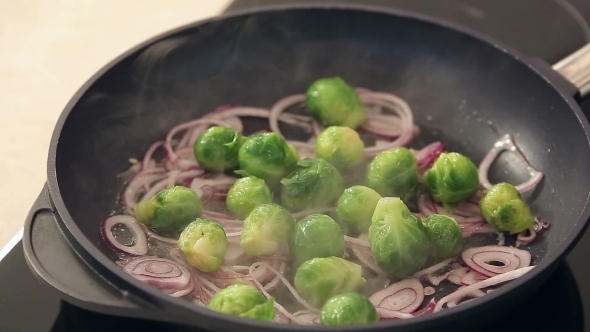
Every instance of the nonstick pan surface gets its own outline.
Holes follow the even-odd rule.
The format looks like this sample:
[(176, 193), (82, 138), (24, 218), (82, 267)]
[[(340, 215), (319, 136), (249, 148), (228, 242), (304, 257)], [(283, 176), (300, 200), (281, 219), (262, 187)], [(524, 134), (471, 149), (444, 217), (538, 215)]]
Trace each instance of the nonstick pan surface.
[[(134, 279), (114, 263), (115, 256), (100, 235), (100, 223), (116, 209), (123, 183), (117, 175), (129, 167), (129, 158), (141, 156), (152, 142), (161, 139), (176, 124), (203, 116), (220, 105), (237, 104), (267, 108), (284, 96), (305, 91), (311, 82), (320, 77), (340, 76), (353, 85), (396, 94), (407, 101), (422, 132), (412, 144), (418, 147), (436, 140), (442, 140), (448, 149), (464, 153), (477, 163), (503, 134), (511, 134), (532, 165), (545, 174), (545, 178), (530, 197), (533, 212), (552, 222), (552, 228), (530, 246), (536, 268), (517, 280), (482, 298), (442, 312), (409, 320), (355, 327), (359, 330), (388, 329), (397, 327), (396, 331), (408, 331), (466, 318), (484, 310), (495, 310), (529, 293), (546, 278), (577, 241), (587, 226), (590, 179), (590, 150), (588, 124), (574, 98), (576, 90), (547, 66), (534, 62), (493, 40), (445, 22), (414, 14), (361, 6), (308, 6), (279, 7), (217, 18), (178, 29), (143, 43), (106, 66), (79, 91), (65, 109), (56, 127), (50, 148), (48, 170), (49, 204), (44, 209), (52, 212), (68, 243), (88, 266), (115, 288), (149, 303), (147, 310), (164, 312), (178, 322), (213, 330), (241, 330), (248, 327), (267, 331), (302, 327), (275, 325), (218, 314), (171, 297)], [(516, 183), (525, 181), (529, 173), (516, 157), (504, 153), (489, 171), (492, 182), (505, 181)], [(35, 260), (34, 244), (30, 244), (27, 256), (34, 270), (43, 276), (42, 264)]]

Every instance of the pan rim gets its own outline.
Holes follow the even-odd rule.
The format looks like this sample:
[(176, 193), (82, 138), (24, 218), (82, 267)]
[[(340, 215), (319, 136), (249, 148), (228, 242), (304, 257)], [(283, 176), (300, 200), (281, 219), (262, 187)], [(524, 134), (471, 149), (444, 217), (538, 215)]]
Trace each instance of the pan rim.
[(577, 222), (563, 242), (554, 250), (548, 253), (543, 260), (527, 274), (511, 282), (481, 299), (439, 312), (406, 320), (383, 322), (368, 325), (346, 326), (311, 326), (281, 325), (236, 317), (219, 313), (202, 308), (183, 300), (170, 297), (161, 291), (141, 282), (126, 273), (104, 254), (86, 237), (70, 214), (62, 197), (57, 177), (56, 159), (60, 135), (69, 115), (81, 98), (96, 81), (112, 68), (135, 53), (156, 42), (190, 29), (210, 23), (223, 21), (227, 19), (278, 11), (301, 10), (332, 10), (357, 11), (417, 20), (473, 38), (495, 48), (525, 66), (546, 81), (564, 100), (576, 117), (586, 134), (586, 143), (590, 149), (590, 124), (577, 103), (572, 96), (565, 94), (528, 60), (522, 53), (491, 37), (455, 23), (427, 15), (409, 11), (362, 4), (321, 3), (323, 4), (289, 4), (260, 6), (254, 9), (241, 10), (194, 22), (163, 32), (136, 45), (112, 60), (100, 69), (80, 87), (65, 106), (54, 128), (49, 148), (47, 179), (50, 196), (57, 214), (70, 234), (92, 259), (123, 281), (151, 297), (184, 310), (182, 316), (195, 313), (217, 321), (208, 325), (234, 324), (267, 330), (272, 330), (341, 331), (376, 330), (414, 325), (434, 325), (438, 322), (449, 321), (451, 316), (458, 315), (462, 312), (468, 312), (489, 302), (498, 301), (517, 289), (522, 289), (523, 285), (534, 280), (544, 271), (553, 267), (570, 252), (580, 239), (588, 225), (590, 214), (590, 192), (587, 197), (583, 208), (580, 212)]

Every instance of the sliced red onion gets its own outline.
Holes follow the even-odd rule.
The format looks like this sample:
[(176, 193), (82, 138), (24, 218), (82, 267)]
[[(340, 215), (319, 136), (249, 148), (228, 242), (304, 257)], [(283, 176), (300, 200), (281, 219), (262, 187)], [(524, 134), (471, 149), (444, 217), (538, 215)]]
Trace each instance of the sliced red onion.
[(429, 283), (435, 286), (437, 286), (443, 281), (447, 279), (450, 274), (450, 271), (443, 274), (437, 275), (431, 274), (427, 275), (427, 279)]
[[(417, 204), (420, 212), (421, 213), (427, 216), (434, 214), (443, 214), (451, 217), (461, 224), (468, 223), (478, 223), (485, 222), (478, 207), (473, 208), (473, 203), (469, 202), (463, 202), (455, 209), (454, 213), (450, 213), (442, 206), (436, 203), (429, 193), (423, 193), (418, 198)], [(462, 214), (455, 213), (455, 211), (458, 211)]]
[(294, 105), (299, 104), (305, 101), (305, 94), (295, 94), (281, 99), (275, 103), (272, 107), (270, 111), (269, 118), (269, 125), (272, 131), (282, 136), (283, 136), (278, 125), (278, 121), (280, 114), (288, 108)]
[(191, 275), (188, 268), (169, 259), (147, 256), (143, 256), (135, 259), (126, 264), (123, 269), (137, 279), (155, 287), (162, 289), (170, 289), (183, 290), (187, 287), (191, 280)]
[[(104, 221), (101, 228), (103, 236), (108, 244), (114, 249), (120, 252), (132, 255), (136, 255), (138, 256), (146, 254), (148, 249), (146, 236), (142, 228), (133, 216), (127, 215), (113, 215)], [(115, 237), (112, 231), (113, 226), (118, 224), (122, 224), (130, 231), (133, 233), (133, 243), (130, 247), (120, 243)]]
[(441, 153), (445, 151), (445, 147), (443, 143), (439, 141), (436, 141), (426, 146), (419, 150), (414, 151), (417, 160), (418, 168), (419, 173), (422, 174), (431, 167), (433, 163), (437, 160)]
[(497, 232), (498, 238), (498, 246), (504, 246), (505, 244), (505, 237), (504, 233), (500, 232)]
[[(496, 246), (485, 246), (466, 249), (462, 254), (462, 261), (473, 270), (487, 276), (492, 276), (521, 268), (530, 265), (531, 259), (531, 255), (528, 251), (510, 247)], [(500, 262), (503, 266), (496, 266), (489, 263), (492, 262)]]
[(143, 160), (141, 164), (141, 168), (142, 170), (146, 168), (149, 165), (152, 158), (153, 153), (159, 148), (163, 146), (165, 142), (163, 141), (157, 141), (150, 146), (144, 156)]
[(365, 148), (365, 155), (368, 157), (373, 157), (383, 151), (398, 147), (407, 145), (413, 139), (413, 114), (408, 104), (402, 99), (392, 94), (380, 92), (368, 92), (360, 95), (360, 98), (363, 103), (382, 106), (391, 110), (394, 111), (400, 120), (400, 126), (402, 129), (402, 133), (394, 140), (387, 145), (378, 147), (374, 146)]
[(447, 278), (448, 281), (452, 283), (460, 286), (463, 285), (462, 280), (463, 277), (469, 272), (469, 268), (465, 267), (459, 267), (452, 270)]
[(405, 279), (396, 283), (392, 284), (386, 288), (375, 293), (368, 298), (375, 306), (394, 311), (398, 311), (404, 313), (410, 313), (416, 310), (422, 302), (424, 298), (424, 288), (418, 279), (414, 278)]
[(370, 249), (370, 244), (368, 241), (344, 235), (344, 239), (346, 246), (351, 247), (355, 247), (365, 249)]
[(427, 296), (433, 295), (435, 293), (435, 289), (433, 287), (429, 286), (428, 286), (424, 288), (424, 295)]
[(442, 298), (437, 302), (433, 312), (437, 312), (443, 309), (443, 306), (450, 301), (458, 298), (460, 299), (470, 294), (474, 291), (501, 284), (515, 279), (520, 277), (530, 271), (535, 266), (526, 266), (512, 271), (497, 275), (488, 279), (484, 280), (461, 289), (454, 292)]
[(462, 232), (462, 236), (463, 238), (467, 238), (475, 234), (491, 233), (495, 233), (499, 231), (497, 229), (486, 222), (480, 222), (478, 223), (471, 223), (459, 224)]
[(448, 267), (449, 265), (455, 261), (454, 257), (440, 262), (434, 265), (420, 271), (414, 274), (413, 277), (419, 279), (423, 277), (441, 270), (444, 268)]
[(224, 258), (224, 265), (233, 265), (238, 264), (246, 260), (247, 259), (247, 255), (246, 254), (241, 247), (239, 243), (228, 243), (228, 249)]
[(489, 189), (493, 186), (489, 180), (488, 177), (489, 168), (498, 155), (503, 151), (510, 151), (515, 153), (527, 166), (530, 176), (529, 180), (524, 183), (517, 185), (516, 188), (519, 192), (523, 193), (528, 191), (535, 187), (543, 178), (543, 173), (533, 168), (523, 153), (514, 143), (512, 136), (508, 134), (506, 134), (499, 139), (484, 157), (479, 166), (479, 182), (485, 189)]
[(381, 307), (376, 307), (376, 310), (379, 315), (380, 320), (404, 319), (408, 319), (416, 317), (413, 314), (409, 313), (405, 313), (400, 311), (392, 310), (387, 308)]
[[(318, 310), (306, 302), (299, 294), (290, 282), (284, 277), (282, 273), (278, 271), (267, 263), (265, 262), (257, 262), (252, 264), (250, 268), (250, 274), (251, 276), (256, 269), (264, 266), (274, 273), (278, 277), (299, 303), (309, 310), (314, 312), (318, 312)], [(256, 278), (252, 278), (257, 282)], [(264, 287), (262, 287), (265, 293)]]
[(202, 218), (208, 219), (216, 222), (220, 224), (225, 227), (226, 226), (242, 226), (244, 221), (236, 219), (232, 216), (227, 214), (222, 213), (213, 211), (208, 211), (206, 210), (201, 213)]
[(387, 276), (387, 274), (376, 264), (374, 256), (370, 250), (364, 249), (357, 247), (351, 247), (353, 253), (359, 260), (363, 265), (373, 271), (378, 275)]
[(189, 282), (188, 286), (184, 289), (180, 290), (174, 289), (163, 289), (163, 291), (173, 297), (179, 298), (189, 294), (194, 291), (194, 284), (193, 282)]
[(415, 317), (420, 316), (424, 314), (430, 313), (434, 310), (436, 303), (433, 297), (427, 304), (425, 307), (414, 312), (413, 314)]
[(176, 245), (178, 241), (177, 239), (171, 238), (167, 238), (159, 235), (150, 230), (146, 225), (141, 224), (141, 227), (148, 237), (153, 238), (163, 243), (172, 245)]
[(484, 275), (474, 271), (469, 271), (461, 278), (460, 283), (462, 285), (471, 285), (483, 280), (487, 279), (488, 277)]
[[(274, 277), (268, 284), (264, 285), (264, 289), (269, 292), (273, 292), (274, 291), (279, 287), (281, 283), (281, 279), (277, 276)], [(287, 265), (284, 261), (280, 261), (278, 269), (278, 272), (283, 275), (284, 275), (285, 271), (286, 271)]]
[(141, 172), (134, 177), (127, 186), (123, 195), (123, 200), (126, 210), (128, 214), (134, 214), (134, 209), (137, 204), (139, 194), (144, 191), (144, 186), (149, 186), (149, 185), (166, 177), (167, 175), (162, 169), (162, 172), (152, 173), (145, 173)]
[(294, 313), (293, 316), (297, 319), (297, 323), (301, 325), (319, 325), (320, 323), (320, 319), (319, 315), (315, 312), (308, 310), (301, 310)]
[[(457, 305), (469, 302), (485, 295), (486, 293), (478, 289), (477, 289), (468, 294), (467, 294), (462, 298), (455, 298), (447, 302), (447, 307), (450, 308), (457, 306)], [(467, 297), (471, 297), (471, 299), (463, 300)], [(458, 288), (458, 290), (459, 290), (464, 288), (465, 286)]]

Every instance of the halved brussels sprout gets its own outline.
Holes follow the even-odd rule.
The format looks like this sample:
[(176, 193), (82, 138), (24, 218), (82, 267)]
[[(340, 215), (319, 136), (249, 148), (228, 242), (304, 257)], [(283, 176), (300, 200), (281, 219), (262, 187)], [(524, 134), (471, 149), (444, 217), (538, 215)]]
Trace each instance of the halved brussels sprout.
[(304, 299), (314, 307), (321, 308), (327, 300), (336, 295), (356, 291), (363, 286), (366, 281), (361, 275), (362, 271), (361, 266), (338, 257), (324, 257), (320, 258), (315, 258), (305, 262), (297, 270), (294, 279), (295, 288)]
[(228, 244), (226, 234), (222, 226), (210, 220), (197, 218), (194, 222), (190, 223), (181, 233), (177, 243), (189, 264), (202, 271), (209, 272), (217, 270), (222, 264), (227, 251)]
[(240, 245), (246, 254), (253, 256), (274, 254), (276, 252), (288, 243), (293, 228), (295, 224), (295, 219), (286, 209), (276, 204), (271, 203), (258, 205), (249, 215), (244, 221), (244, 226), (241, 235)]
[(372, 218), (372, 223), (369, 229), (369, 239), (372, 251), (379, 267), (391, 276), (401, 279), (407, 278), (421, 269), (428, 259), (431, 248), (428, 238), (424, 232), (425, 231), (421, 221), (416, 218), (399, 198), (386, 197), (379, 200)]
[(422, 221), (425, 227), (425, 232), (431, 244), (431, 258), (436, 261), (441, 261), (445, 259), (457, 256), (462, 251), (463, 243), (461, 228), (455, 220), (449, 216), (437, 214), (432, 214)]
[(298, 211), (306, 209), (329, 206), (337, 200), (344, 190), (342, 177), (336, 168), (325, 160), (320, 158), (314, 159), (307, 158), (298, 162), (295, 170), (285, 178), (281, 180), (281, 201), (283, 205), (292, 211)]
[(379, 153), (370, 164), (367, 173), (368, 186), (372, 188), (385, 197), (399, 197), (406, 203), (415, 196), (418, 184), (418, 176), (417, 161), (415, 155), (408, 149), (404, 147), (400, 147)]
[(359, 165), (364, 159), (364, 144), (357, 132), (351, 128), (340, 126), (333, 126), (327, 128), (319, 134), (316, 141), (315, 151), (316, 157), (324, 159), (339, 169), (344, 170), (351, 169)]
[(264, 180), (271, 184), (276, 183), (295, 169), (298, 160), (298, 156), (292, 147), (288, 145), (284, 138), (273, 132), (268, 133), (263, 133), (250, 136), (242, 146), (239, 151), (239, 162), (240, 170), (238, 174), (255, 176)]
[(535, 218), (531, 213), (530, 208), (522, 198), (516, 187), (508, 183), (503, 182), (495, 185), (487, 191), (479, 203), (480, 209), (486, 221), (497, 228), (503, 231), (507, 231), (513, 234), (521, 232), (533, 226)]
[(339, 77), (317, 79), (308, 89), (306, 95), (306, 101), (310, 114), (325, 127), (330, 126), (345, 126), (354, 129), (364, 122), (367, 116), (367, 111), (355, 90)]
[(296, 223), (291, 239), (290, 248), (295, 266), (297, 266), (308, 260), (318, 257), (341, 256), (344, 254), (344, 237), (339, 225), (330, 217), (322, 214), (312, 214)]
[(450, 153), (442, 153), (429, 170), (425, 172), (423, 177), (425, 186), (435, 200), (442, 203), (451, 204), (459, 203), (471, 197), (477, 192), (479, 185), (478, 174), (478, 170), (471, 160), (458, 153), (452, 152)]
[(238, 168), (238, 153), (245, 139), (239, 132), (232, 128), (220, 126), (213, 126), (200, 135), (195, 144), (194, 149), (195, 156), (199, 164), (205, 169), (214, 172), (222, 172)]
[(321, 311), (320, 320), (321, 325), (351, 325), (356, 324), (371, 323), (379, 321), (379, 316), (374, 306), (368, 298), (355, 292), (348, 293), (337, 295), (329, 299), (323, 306)]
[(227, 208), (233, 213), (233, 215), (241, 219), (246, 218), (255, 207), (264, 203), (271, 203), (273, 200), (273, 195), (270, 189), (264, 180), (253, 176), (249, 176), (243, 178), (237, 179), (228, 192), (226, 199)]
[(271, 297), (268, 299), (255, 288), (251, 286), (243, 284), (240, 280), (235, 284), (222, 289), (213, 296), (208, 304), (208, 308), (215, 311), (237, 316), (265, 321), (272, 321), (276, 314), (274, 306), (274, 299)]
[(202, 203), (199, 196), (195, 192), (189, 188), (181, 186), (176, 186), (162, 190), (149, 200), (139, 202), (135, 209), (135, 215), (137, 220), (148, 226), (158, 234), (167, 235), (174, 235), (181, 231), (190, 223), (200, 216), (202, 209)]
[(346, 229), (356, 233), (363, 233), (367, 232), (371, 223), (372, 217), (376, 206), (381, 197), (377, 192), (372, 189), (365, 186), (356, 185), (346, 189), (338, 200), (337, 209), (338, 219), (341, 225)]

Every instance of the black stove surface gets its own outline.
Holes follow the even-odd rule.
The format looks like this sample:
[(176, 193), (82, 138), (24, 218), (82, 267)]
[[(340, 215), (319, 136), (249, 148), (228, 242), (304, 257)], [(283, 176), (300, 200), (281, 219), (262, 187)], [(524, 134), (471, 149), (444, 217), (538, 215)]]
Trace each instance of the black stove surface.
[[(333, 1), (329, 2), (351, 3), (360, 2), (411, 10), (450, 20), (487, 34), (506, 43), (532, 57), (539, 57), (552, 64), (590, 40), (590, 29), (586, 21), (590, 22), (590, 0), (493, 0), (357, 0)], [(60, 300), (56, 291), (43, 284), (32, 275), (25, 261), (20, 241), (0, 262), (0, 332), (28, 331), (32, 332), (107, 331), (178, 331), (186, 328), (163, 323), (115, 317), (91, 312), (73, 306)], [(590, 317), (590, 282), (590, 267), (587, 263), (587, 254), (590, 250), (590, 232), (588, 232), (568, 257), (566, 262), (559, 267), (546, 283), (512, 314), (480, 331), (590, 331), (590, 324), (584, 324), (584, 318)], [(320, 0), (287, 1), (283, 0), (236, 0), (228, 7), (229, 11), (270, 4), (316, 2)], [(581, 105), (586, 114), (590, 116), (590, 99)]]

